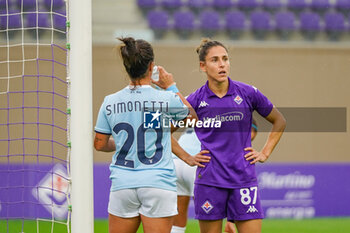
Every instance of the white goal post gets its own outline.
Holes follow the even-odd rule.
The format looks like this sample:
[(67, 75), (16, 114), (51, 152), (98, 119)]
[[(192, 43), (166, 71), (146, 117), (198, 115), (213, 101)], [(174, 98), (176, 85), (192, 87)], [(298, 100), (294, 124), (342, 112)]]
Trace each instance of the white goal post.
[(72, 188), (71, 192), (72, 210), (72, 233), (94, 233), (94, 227), (93, 190), (93, 147), (92, 143), (93, 139), (92, 104), (92, 33), (91, 0), (70, 0), (67, 14), (69, 18), (70, 26), (69, 36), (70, 50), (68, 65), (69, 75), (71, 82), (70, 98), (71, 118), (70, 124), (71, 138), (71, 176)]

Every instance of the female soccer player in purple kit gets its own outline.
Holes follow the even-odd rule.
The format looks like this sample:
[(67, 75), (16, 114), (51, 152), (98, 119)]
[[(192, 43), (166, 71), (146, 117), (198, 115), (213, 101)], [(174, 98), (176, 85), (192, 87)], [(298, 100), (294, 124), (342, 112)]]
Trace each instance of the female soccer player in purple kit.
[[(221, 42), (204, 39), (197, 50), (201, 70), (207, 74), (207, 83), (190, 95), (187, 99), (197, 113), (199, 120), (221, 120), (221, 128), (196, 128), (196, 133), (201, 143), (201, 150), (208, 150), (211, 158), (204, 168), (198, 167), (196, 174), (194, 193), (195, 212), (200, 226), (201, 233), (220, 233), (222, 229), (222, 222), (224, 218), (235, 223), (239, 233), (261, 233), (263, 211), (260, 202), (257, 179), (255, 171), (255, 163), (259, 162), (263, 163), (267, 160), (280, 139), (286, 125), (284, 117), (273, 105), (256, 87), (229, 79), (230, 63), (227, 49)], [(262, 150), (258, 151), (251, 147), (251, 138), (252, 116), (253, 110), (257, 112), (272, 124), (272, 129)]]

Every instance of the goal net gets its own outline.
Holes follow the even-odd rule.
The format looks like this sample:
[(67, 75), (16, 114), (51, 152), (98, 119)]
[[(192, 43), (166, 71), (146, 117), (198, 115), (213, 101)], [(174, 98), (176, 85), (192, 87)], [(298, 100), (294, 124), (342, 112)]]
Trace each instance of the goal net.
[(0, 0), (0, 178), (0, 232), (70, 232), (70, 217), (71, 213), (70, 194), (70, 129), (69, 125), (70, 111), (69, 96), (70, 82), (68, 76), (69, 47), (67, 30), (69, 32), (68, 8), (64, 0)]

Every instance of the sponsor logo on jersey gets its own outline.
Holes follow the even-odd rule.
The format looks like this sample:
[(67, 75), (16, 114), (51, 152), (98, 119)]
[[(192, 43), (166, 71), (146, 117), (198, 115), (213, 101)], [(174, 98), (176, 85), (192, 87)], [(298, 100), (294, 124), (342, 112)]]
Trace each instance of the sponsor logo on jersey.
[(207, 102), (203, 101), (201, 101), (199, 105), (199, 108), (209, 106), (209, 104)]
[(214, 208), (208, 200), (206, 201), (205, 202), (201, 207), (207, 214)]
[(237, 104), (241, 104), (243, 100), (238, 94), (234, 99), (234, 100)]
[(36, 186), (36, 187), (32, 189), (32, 194), (43, 206), (50, 214), (53, 213), (54, 217), (59, 219), (63, 219), (66, 217), (68, 210), (68, 202), (66, 196), (67, 191), (68, 193), (69, 183), (67, 177), (66, 168), (62, 165), (56, 164)]
[(250, 205), (249, 208), (246, 213), (251, 213), (258, 212), (258, 210), (254, 207), (256, 206)]
[(208, 121), (212, 120), (213, 121), (228, 122), (235, 121), (239, 121), (243, 120), (244, 116), (245, 115), (241, 112), (237, 111), (232, 111), (234, 112), (228, 112), (220, 115), (216, 115), (216, 116), (212, 118), (206, 117), (204, 117), (204, 121)]

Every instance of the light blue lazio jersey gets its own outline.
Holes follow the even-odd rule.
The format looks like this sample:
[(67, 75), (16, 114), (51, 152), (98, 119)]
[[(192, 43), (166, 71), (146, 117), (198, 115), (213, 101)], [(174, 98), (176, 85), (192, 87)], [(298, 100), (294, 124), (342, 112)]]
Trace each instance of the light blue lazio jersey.
[(116, 150), (109, 168), (111, 172), (110, 178), (112, 182), (111, 191), (129, 188), (150, 187), (176, 191), (176, 175), (172, 159), (171, 148), (170, 119), (177, 120), (184, 119), (188, 114), (188, 108), (184, 105), (179, 96), (172, 92), (157, 90), (148, 85), (143, 85), (136, 88), (127, 87), (116, 93), (106, 96), (100, 109), (95, 129), (96, 132), (104, 134), (111, 134), (115, 140)]

